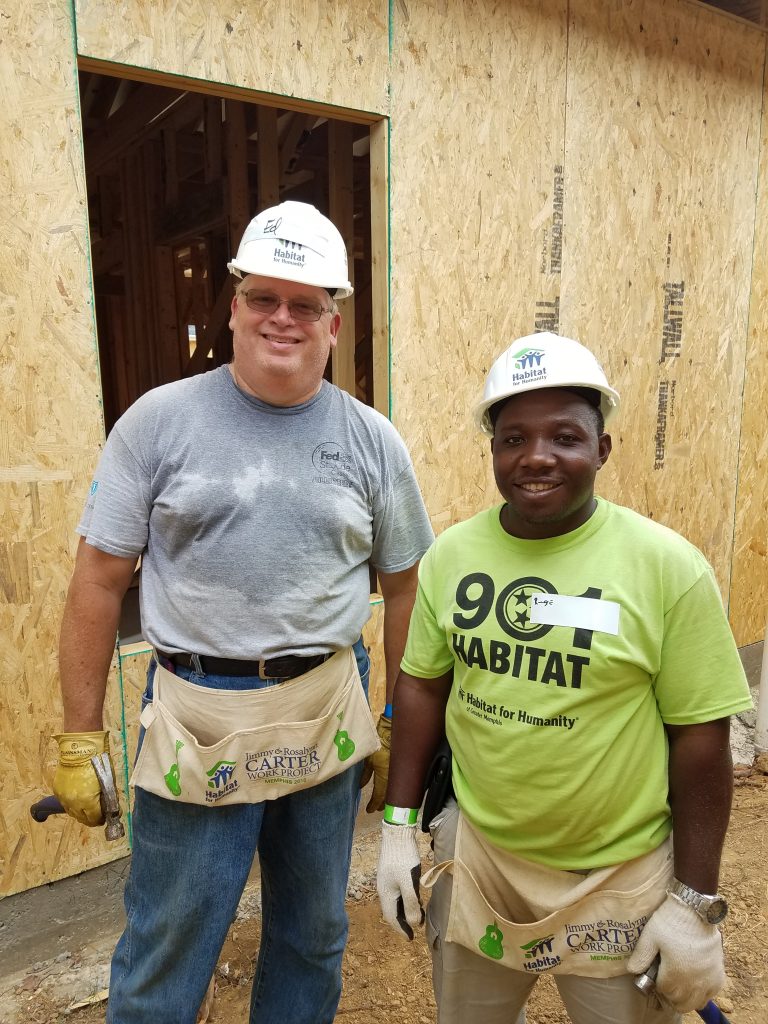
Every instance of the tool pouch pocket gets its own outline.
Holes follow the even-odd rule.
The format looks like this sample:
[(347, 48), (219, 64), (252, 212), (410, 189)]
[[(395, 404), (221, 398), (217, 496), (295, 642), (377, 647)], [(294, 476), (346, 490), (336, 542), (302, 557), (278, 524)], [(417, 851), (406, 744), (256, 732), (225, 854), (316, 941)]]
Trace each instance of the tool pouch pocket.
[(437, 865), (422, 882), (426, 889), (442, 870), (452, 870), (453, 882), (446, 941), (456, 942), (511, 969), (531, 973), (575, 974), (587, 977), (613, 977), (626, 972), (626, 964), (648, 917), (664, 899), (672, 873), (672, 846), (669, 838), (654, 851), (626, 863), (582, 873), (557, 870), (522, 860), (488, 843), (462, 816), (458, 824), (454, 859)]
[(200, 687), (157, 666), (153, 702), (142, 711), (141, 722), (147, 732), (130, 783), (167, 799), (210, 806), (271, 800), (319, 784), (343, 772), (380, 747), (360, 678), (354, 653), (350, 647), (304, 675), (270, 688), (241, 691), (219, 690)]

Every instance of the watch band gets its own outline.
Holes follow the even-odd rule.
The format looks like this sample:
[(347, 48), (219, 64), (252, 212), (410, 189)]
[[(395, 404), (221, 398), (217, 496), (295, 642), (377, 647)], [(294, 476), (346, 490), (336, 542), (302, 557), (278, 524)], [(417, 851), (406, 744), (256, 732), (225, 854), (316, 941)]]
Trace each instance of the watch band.
[(727, 916), (728, 908), (726, 900), (719, 894), (712, 895), (702, 894), (679, 880), (675, 878), (666, 892), (682, 903), (690, 907), (706, 922), (713, 925), (721, 922)]

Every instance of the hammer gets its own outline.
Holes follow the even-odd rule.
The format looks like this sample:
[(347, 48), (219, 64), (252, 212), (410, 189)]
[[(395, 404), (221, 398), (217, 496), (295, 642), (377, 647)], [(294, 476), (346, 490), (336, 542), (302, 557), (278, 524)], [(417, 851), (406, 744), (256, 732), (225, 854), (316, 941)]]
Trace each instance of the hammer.
[[(658, 955), (644, 973), (635, 978), (635, 986), (645, 995), (656, 994), (656, 978), (660, 963), (660, 958)], [(714, 1001), (710, 1000), (703, 1008), (695, 1011), (706, 1024), (732, 1024)]]
[[(109, 755), (105, 752), (94, 756), (90, 759), (99, 782), (101, 807), (105, 817), (105, 836), (108, 842), (123, 838), (125, 831), (120, 816), (120, 808)], [(64, 809), (57, 797), (50, 795), (33, 804), (30, 809), (33, 819), (38, 822), (45, 822), (50, 815), (65, 813)]]

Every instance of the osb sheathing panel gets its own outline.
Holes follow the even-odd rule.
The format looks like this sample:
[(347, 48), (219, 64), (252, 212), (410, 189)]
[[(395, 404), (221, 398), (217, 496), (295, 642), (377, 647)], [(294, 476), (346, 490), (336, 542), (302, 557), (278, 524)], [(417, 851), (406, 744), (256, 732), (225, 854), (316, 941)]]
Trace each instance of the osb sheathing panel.
[[(9, 6), (2, 20), (2, 59), (0, 63), (0, 162), (0, 219), (4, 231), (0, 257), (0, 498), (3, 507), (0, 552), (0, 757), (5, 767), (0, 822), (0, 893), (7, 894), (113, 859), (100, 834), (57, 819), (45, 826), (32, 823), (28, 806), (48, 791), (56, 750), (49, 736), (61, 726), (56, 657), (59, 622), (76, 542), (74, 529), (102, 437), (100, 392), (88, 273), (88, 242), (72, 30), (67, 0), (33, 2)], [(108, 725), (119, 728), (111, 703), (107, 710)]]
[(469, 415), (490, 361), (515, 338), (552, 322), (596, 349), (623, 395), (625, 411), (615, 427), (615, 453), (599, 479), (599, 491), (682, 531), (711, 558), (726, 596), (729, 582), (753, 232), (764, 38), (759, 32), (693, 5), (572, 0), (565, 4), (446, 3), (439, 8), (395, 7), (392, 156), (393, 350), (394, 418), (410, 445), (437, 530), (495, 500), (486, 442), (474, 434)]
[(370, 111), (387, 111), (388, 0), (365, 0), (330, 4), (309, 0), (280, 0), (234, 5), (225, 0), (198, 3), (185, 0), (157, 0), (151, 3), (137, 0), (78, 0), (76, 7), (78, 50), (81, 55), (275, 94)]
[(599, 480), (602, 492), (680, 531), (702, 549), (713, 564), (725, 597), (728, 593), (733, 537), (739, 438), (753, 244), (764, 43), (761, 33), (700, 7), (651, 0), (630, 3), (572, 0), (570, 7), (565, 195), (566, 203), (561, 325), (599, 350), (610, 377), (622, 394), (624, 409), (613, 431), (615, 449)]
[(371, 616), (363, 631), (363, 640), (369, 651), (371, 665), (370, 669), (368, 695), (372, 712), (377, 716), (383, 709), (386, 702), (386, 678), (383, 645), (383, 604), (379, 602), (374, 604), (371, 609)]
[[(576, 3), (555, 2), (506, 5), (452, 0), (436, 5), (394, 3), (392, 176), (394, 413), (413, 453), (437, 529), (494, 500), (486, 446), (474, 433), (467, 416), (490, 360), (514, 337), (546, 324), (561, 303), (560, 326), (597, 346), (624, 392), (627, 411), (617, 432), (617, 455), (603, 474), (603, 491), (681, 527), (709, 553), (725, 586), (734, 514), (738, 379), (744, 376), (749, 240), (756, 171), (763, 36), (689, 5)], [(2, 46), (14, 59), (0, 63), (0, 161), (6, 185), (0, 200), (6, 243), (0, 253), (0, 492), (4, 510), (0, 619), (4, 630), (0, 749), (8, 770), (0, 822), (0, 892), (12, 892), (82, 870), (125, 852), (125, 846), (106, 848), (100, 832), (60, 819), (32, 828), (27, 806), (48, 789), (55, 751), (47, 738), (60, 722), (55, 662), (59, 618), (74, 551), (75, 527), (101, 438), (98, 375), (89, 301), (87, 241), (71, 28), (64, 0), (25, 4), (4, 20)], [(309, 3), (272, 5), (257, 40), (244, 22), (241, 77), (213, 71), (219, 81), (381, 110), (387, 39), (380, 4), (372, 15)], [(82, 5), (82, 53), (201, 77), (233, 57), (226, 21), (198, 5), (138, 4)], [(763, 214), (755, 241), (754, 294), (746, 381), (734, 594), (750, 611), (740, 642), (758, 639), (764, 594), (765, 482), (756, 470), (766, 453), (761, 421), (768, 229)], [(296, 13), (356, 28), (336, 49), (345, 66), (311, 59), (290, 39)], [(121, 663), (130, 755), (135, 745), (136, 713), (146, 659)], [(107, 714), (122, 787), (126, 762), (121, 745), (120, 671), (111, 673)], [(372, 687), (374, 709), (383, 702), (380, 608), (366, 633), (377, 660)], [(666, 384), (665, 423), (659, 429), (659, 384)], [(662, 341), (682, 348), (659, 365)]]
[(393, 86), (391, 155), (393, 418), (410, 446), (429, 510), (438, 531), (493, 501), (487, 442), (480, 440), (469, 419), (491, 360), (516, 337), (533, 331), (538, 314), (550, 312), (559, 292), (560, 177), (562, 172), (566, 83), (566, 2), (556, 1), (501, 4), (488, 0), (453, 0), (437, 4), (394, 5)]
[(766, 396), (768, 392), (768, 74), (764, 94), (757, 211), (752, 272), (752, 288), (741, 428), (736, 509), (736, 528), (731, 587), (731, 619), (737, 641), (740, 645), (754, 642), (763, 636), (768, 615), (768, 452), (768, 429), (766, 425)]

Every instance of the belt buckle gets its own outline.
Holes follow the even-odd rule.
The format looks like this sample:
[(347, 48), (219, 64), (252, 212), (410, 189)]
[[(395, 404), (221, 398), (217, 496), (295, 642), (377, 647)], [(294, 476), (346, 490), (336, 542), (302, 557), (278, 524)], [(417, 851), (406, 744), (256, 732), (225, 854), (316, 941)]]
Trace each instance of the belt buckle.
[(258, 672), (259, 678), (266, 681), (273, 680), (284, 681), (292, 678), (289, 672), (281, 674), (280, 671), (268, 673), (266, 669), (266, 663), (271, 662), (286, 660), (283, 658), (278, 657), (269, 659), (258, 659)]

